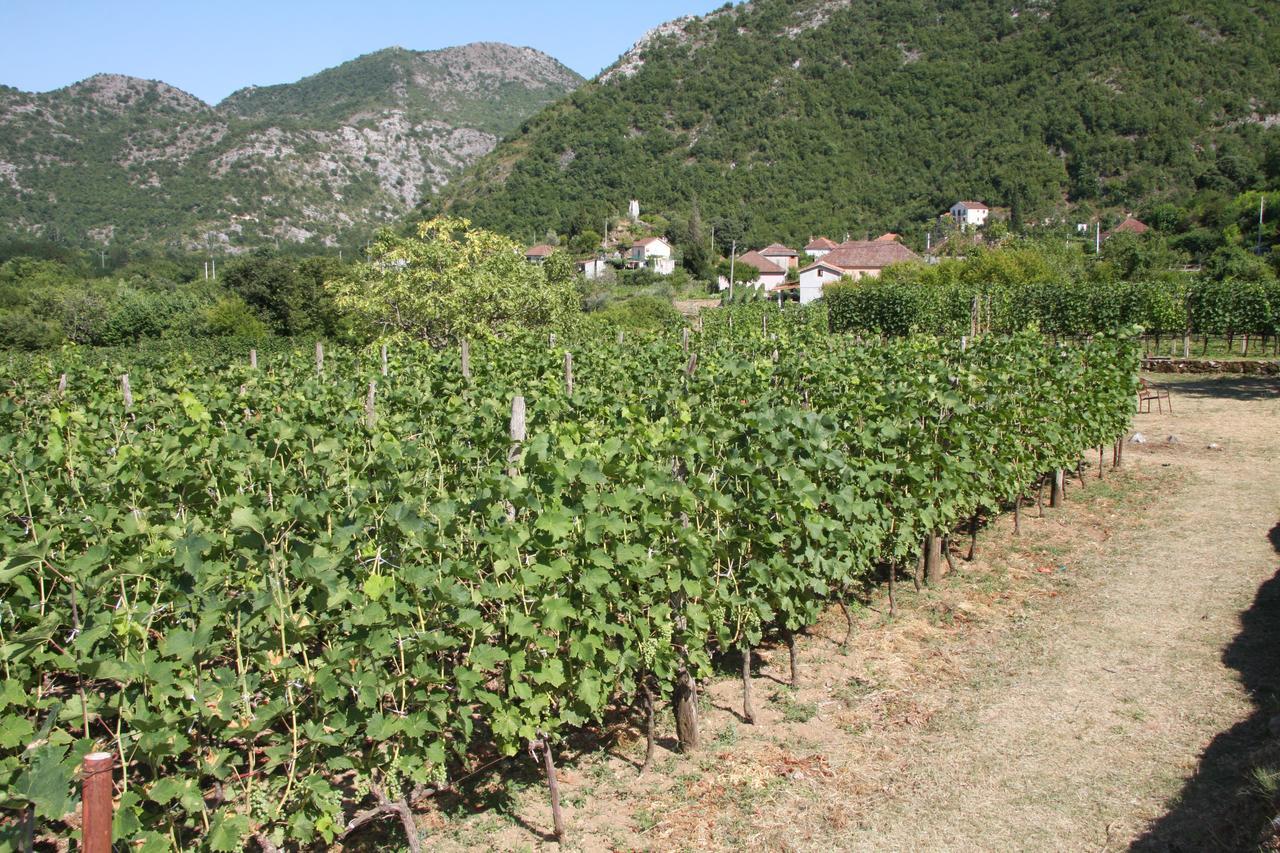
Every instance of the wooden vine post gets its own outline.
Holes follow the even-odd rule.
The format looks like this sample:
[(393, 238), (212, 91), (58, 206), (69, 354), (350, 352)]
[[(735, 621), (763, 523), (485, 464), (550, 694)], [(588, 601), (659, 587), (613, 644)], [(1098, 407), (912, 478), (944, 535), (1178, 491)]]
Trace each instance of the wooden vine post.
[[(526, 409), (524, 397), (518, 395), (512, 398), (512, 403), (509, 430), (510, 446), (508, 456), (508, 476), (512, 478), (518, 475), (518, 468), (516, 464), (522, 445), (526, 438)], [(508, 502), (507, 509), (508, 520), (514, 522), (516, 513), (514, 504)]]
[[(672, 701), (675, 714), (677, 738), (682, 752), (688, 753), (697, 750), (700, 740), (700, 731), (697, 708), (697, 684), (693, 675), (682, 662), (679, 668)], [(692, 377), (697, 367), (697, 352), (690, 355), (684, 370), (686, 380)], [(676, 618), (676, 629), (681, 635), (687, 628), (686, 620), (682, 615)], [(684, 482), (684, 472), (682, 463), (677, 461), (676, 476), (679, 481)], [(682, 525), (689, 527), (689, 518), (685, 514), (682, 518)], [(675, 612), (682, 612), (682, 607), (672, 607)]]
[(744, 641), (741, 646), (742, 658), (743, 713), (747, 723), (754, 725), (756, 721), (756, 716), (753, 705), (752, 698), (751, 670), (752, 652), (750, 645)]
[(565, 839), (565, 829), (560, 804), (560, 799), (557, 776), (550, 742), (545, 734), (539, 733), (539, 739), (531, 745), (531, 753), (535, 750), (541, 750), (544, 768), (550, 795), (554, 832), (558, 842), (563, 843)]
[(388, 376), (388, 350), (385, 344), (380, 347), (381, 375), (384, 377)]
[(1064, 499), (1064, 484), (1065, 478), (1063, 469), (1059, 468), (1053, 471), (1050, 501), (1050, 508), (1058, 508), (1062, 506)]
[(461, 371), (463, 378), (468, 381), (471, 379), (470, 352), (470, 345), (468, 340), (464, 339), (460, 345)]
[(324, 368), (324, 347), (322, 341), (317, 341), (315, 345), (315, 360), (317, 373), (322, 373)]
[(925, 584), (931, 586), (942, 577), (941, 560), (941, 537), (933, 533), (925, 536), (924, 547), (925, 559), (924, 576)]
[(61, 396), (65, 394), (68, 383), (68, 377), (65, 372), (60, 375), (58, 386), (58, 394)]
[(82, 841), (81, 850), (85, 853), (111, 853), (112, 847), (111, 835), (113, 818), (113, 776), (114, 754), (109, 752), (93, 752), (84, 757), (82, 768)]
[(574, 388), (573, 357), (571, 352), (566, 352), (564, 359), (564, 380), (566, 396), (573, 397)]
[(251, 348), (249, 355), (249, 362), (250, 368), (256, 370), (258, 367), (258, 360), (256, 348)]
[(120, 376), (120, 381), (124, 408), (126, 412), (130, 412), (134, 404), (129, 377), (129, 373), (125, 373)]
[(689, 351), (689, 330), (687, 327), (682, 329), (681, 336), (681, 344), (683, 353), (687, 355)]
[(376, 427), (376, 382), (371, 381), (368, 385), (367, 395), (365, 402), (365, 424), (367, 429), (372, 430)]

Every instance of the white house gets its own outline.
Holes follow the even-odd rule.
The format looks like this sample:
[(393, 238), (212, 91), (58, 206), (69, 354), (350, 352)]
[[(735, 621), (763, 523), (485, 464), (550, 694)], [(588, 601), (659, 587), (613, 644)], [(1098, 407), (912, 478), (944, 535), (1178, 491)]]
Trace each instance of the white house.
[(647, 267), (660, 275), (671, 275), (675, 269), (675, 264), (673, 248), (666, 240), (660, 237), (652, 237), (639, 240), (633, 244), (629, 254), (627, 266), (632, 269)]
[(604, 258), (598, 257), (590, 257), (577, 260), (575, 263), (576, 268), (579, 273), (589, 280), (596, 280), (604, 277), (606, 271), (609, 267), (608, 263)]
[(525, 253), (526, 260), (536, 263), (542, 263), (557, 249), (553, 246), (544, 244), (539, 244), (528, 249)]
[[(786, 284), (786, 269), (774, 263), (757, 251), (750, 251), (736, 258), (735, 266), (745, 266), (755, 269), (758, 274), (758, 280), (752, 286), (763, 288), (766, 292)], [(722, 276), (719, 280), (719, 290), (726, 290), (730, 287), (728, 279)]]
[(814, 258), (819, 259), (838, 247), (837, 243), (825, 237), (819, 237), (810, 241), (804, 248), (805, 253)]
[(824, 287), (846, 277), (856, 280), (861, 278), (878, 276), (883, 269), (890, 264), (919, 259), (919, 255), (895, 240), (875, 240), (871, 241), (850, 241), (842, 244), (814, 263), (799, 271), (800, 303), (805, 304), (820, 298)]
[(798, 268), (798, 253), (782, 244), (776, 243), (760, 250), (759, 254), (769, 261), (785, 270)]
[(959, 226), (966, 227), (971, 226), (980, 227), (985, 225), (990, 211), (986, 205), (975, 201), (959, 201), (950, 208), (950, 214)]

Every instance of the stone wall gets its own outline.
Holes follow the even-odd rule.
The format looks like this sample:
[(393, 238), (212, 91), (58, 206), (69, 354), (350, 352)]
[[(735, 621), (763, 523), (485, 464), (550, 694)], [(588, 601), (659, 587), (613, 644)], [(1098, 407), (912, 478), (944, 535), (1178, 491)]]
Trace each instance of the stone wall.
[(1195, 359), (1143, 358), (1142, 369), (1149, 372), (1160, 373), (1199, 374), (1238, 374), (1275, 376), (1280, 375), (1280, 361)]

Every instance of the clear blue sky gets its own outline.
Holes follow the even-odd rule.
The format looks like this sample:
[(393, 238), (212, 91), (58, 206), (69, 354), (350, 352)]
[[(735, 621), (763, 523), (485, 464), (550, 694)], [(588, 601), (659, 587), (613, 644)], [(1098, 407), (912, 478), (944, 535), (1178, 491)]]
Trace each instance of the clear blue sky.
[(214, 104), (241, 86), (290, 82), (366, 53), (394, 45), (421, 51), (476, 41), (499, 41), (543, 50), (588, 78), (612, 62), (650, 28), (679, 15), (704, 13), (724, 4), (713, 0), (640, 0), (636, 2), (555, 0), (378, 1), (227, 0), (217, 3), (162, 0), (0, 0), (0, 83), (33, 92), (58, 88), (103, 71), (165, 81)]

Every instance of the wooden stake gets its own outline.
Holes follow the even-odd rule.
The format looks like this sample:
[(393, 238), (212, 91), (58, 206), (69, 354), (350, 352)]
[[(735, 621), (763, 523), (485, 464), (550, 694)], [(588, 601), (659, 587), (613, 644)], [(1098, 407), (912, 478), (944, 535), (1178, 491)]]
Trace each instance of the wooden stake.
[(757, 722), (753, 706), (752, 699), (751, 670), (752, 651), (749, 645), (745, 643), (741, 645), (742, 655), (743, 714), (748, 723), (753, 725)]
[(1020, 494), (1014, 498), (1014, 535), (1020, 535), (1020, 512), (1022, 500), (1022, 495)]
[(559, 842), (563, 843), (565, 836), (565, 830), (560, 805), (560, 800), (557, 777), (550, 743), (544, 734), (539, 742), (543, 755), (545, 772), (549, 788), (555, 836)]
[(322, 341), (317, 341), (315, 345), (315, 358), (317, 373), (322, 372), (324, 368), (324, 349)]
[(942, 577), (941, 568), (941, 537), (931, 533), (925, 537), (925, 565), (924, 578), (926, 585), (931, 586)]
[[(515, 463), (518, 457), (522, 443), (526, 440), (526, 420), (525, 401), (524, 397), (516, 395), (512, 400), (511, 416), (509, 429), (510, 445), (508, 456), (508, 476), (514, 478), (518, 473), (518, 469)], [(507, 509), (508, 521), (515, 521), (515, 506), (508, 502)]]
[(1064, 499), (1065, 489), (1065, 479), (1063, 469), (1054, 469), (1053, 475), (1050, 502), (1050, 508), (1061, 508)]
[(966, 560), (971, 562), (976, 558), (977, 550), (977, 544), (979, 525), (979, 514), (976, 509), (970, 518), (970, 546)]
[(700, 734), (696, 698), (696, 682), (687, 669), (682, 668), (678, 676), (673, 695), (673, 703), (676, 719), (677, 739), (682, 752), (689, 753), (697, 750), (700, 742)]
[(573, 362), (573, 357), (571, 352), (566, 352), (564, 359), (564, 379), (566, 395), (572, 397), (574, 389)]
[(367, 429), (372, 430), (376, 427), (376, 382), (371, 381), (368, 386), (367, 396), (365, 403), (365, 424)]
[(471, 380), (470, 352), (470, 346), (469, 341), (464, 339), (461, 343), (461, 370), (464, 380)]
[(113, 776), (114, 754), (109, 752), (94, 752), (85, 756), (82, 766), (82, 839), (81, 850), (85, 853), (111, 853), (112, 848), (111, 835), (113, 812)]
[(384, 377), (388, 376), (388, 350), (385, 344), (380, 347), (381, 371), (381, 375)]
[(1098, 460), (1098, 479), (1101, 480), (1104, 478), (1104, 457), (1103, 446), (1099, 445), (1097, 448)]
[(789, 654), (790, 670), (790, 681), (792, 689), (799, 689), (800, 685), (800, 675), (798, 657), (798, 651), (796, 641), (795, 634), (792, 630), (786, 629), (786, 640)]
[(688, 354), (689, 348), (689, 328), (683, 328), (681, 335), (681, 344), (683, 353)]
[(897, 565), (890, 561), (889, 565), (888, 592), (890, 607), (890, 616), (895, 618), (897, 614), (896, 599), (896, 583), (895, 578)]
[(120, 378), (124, 408), (126, 412), (131, 411), (133, 404), (133, 398), (128, 373), (124, 373)]
[(60, 396), (65, 394), (68, 382), (68, 377), (65, 372), (60, 375), (60, 378), (58, 384), (58, 393)]
[(249, 356), (249, 364), (252, 369), (256, 370), (258, 367), (258, 360), (256, 348), (251, 348)]
[(649, 768), (652, 763), (655, 747), (656, 738), (655, 715), (655, 704), (653, 695), (647, 683), (648, 674), (647, 673), (640, 679), (640, 686), (646, 709), (646, 731), (647, 735), (646, 754), (638, 775), (642, 775)]

